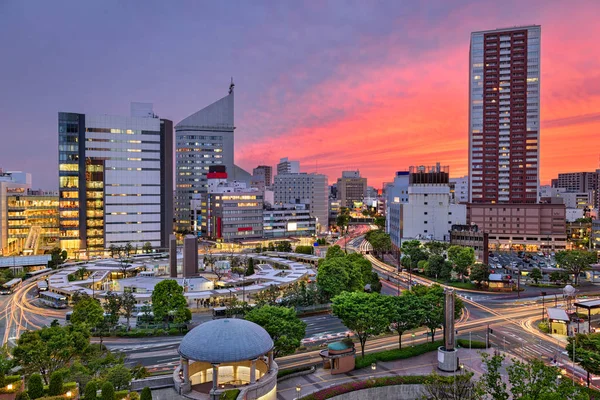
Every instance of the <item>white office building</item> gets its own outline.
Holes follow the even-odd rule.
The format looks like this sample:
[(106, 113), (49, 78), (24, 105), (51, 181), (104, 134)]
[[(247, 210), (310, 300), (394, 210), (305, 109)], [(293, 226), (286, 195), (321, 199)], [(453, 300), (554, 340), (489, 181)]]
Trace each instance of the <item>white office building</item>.
[(451, 202), (456, 204), (461, 203), (468, 203), (468, 191), (469, 177), (467, 176), (456, 178), (450, 178), (449, 182), (450, 188), (451, 198)]
[(303, 204), (307, 205), (311, 216), (315, 217), (319, 232), (326, 232), (328, 225), (329, 211), (328, 207), (329, 203), (328, 198), (329, 190), (327, 177), (325, 175), (312, 173), (288, 173), (276, 175), (274, 185), (274, 205), (295, 204)]
[(294, 161), (288, 160), (287, 156), (286, 158), (281, 158), (279, 163), (277, 165), (277, 174), (295, 174), (300, 173), (300, 170), (299, 161)]
[(172, 233), (172, 155), (173, 143), (172, 122), (155, 116), (149, 103), (132, 103), (130, 117), (120, 116), (79, 114), (62, 112), (58, 114), (59, 138), (59, 205), (60, 247), (72, 254), (82, 253), (81, 256), (102, 255), (111, 245), (124, 246), (129, 243), (140, 248), (148, 241), (153, 247), (167, 247), (168, 235)]
[(184, 119), (175, 126), (176, 138), (176, 189), (175, 204), (176, 224), (178, 229), (190, 230), (193, 225), (193, 215), (190, 205), (195, 195), (207, 192), (207, 176), (210, 166), (225, 166), (227, 173), (231, 180), (242, 181), (250, 184), (251, 175), (234, 164), (234, 86), (232, 82), (228, 95)]

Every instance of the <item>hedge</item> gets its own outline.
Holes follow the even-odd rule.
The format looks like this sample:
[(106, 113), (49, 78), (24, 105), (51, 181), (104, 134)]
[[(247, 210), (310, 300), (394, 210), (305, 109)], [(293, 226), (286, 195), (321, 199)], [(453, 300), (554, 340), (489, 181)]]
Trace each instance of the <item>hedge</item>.
[(368, 367), (373, 363), (379, 361), (392, 361), (394, 360), (410, 358), (436, 350), (443, 345), (443, 341), (436, 341), (434, 342), (429, 342), (417, 345), (413, 347), (405, 347), (407, 348), (389, 350), (368, 354), (363, 357), (356, 357), (355, 368), (358, 369)]
[(307, 367), (302, 367), (289, 369), (279, 370), (277, 376), (277, 378), (281, 378), (285, 376), (299, 372), (308, 371), (312, 369), (312, 366), (305, 366)]
[[(75, 382), (67, 382), (62, 385), (63, 390), (62, 391), (64, 395), (67, 391), (72, 391), (73, 393), (77, 387), (77, 383)], [(49, 385), (44, 385), (44, 394), (47, 395), (49, 394)], [(54, 396), (45, 396), (48, 397), (56, 397)]]
[(165, 336), (173, 336), (184, 335), (188, 331), (187, 329), (171, 328), (169, 330), (161, 329), (144, 329), (137, 328), (127, 331), (120, 331), (116, 333), (116, 337), (129, 337), (138, 338), (142, 337)]
[(228, 390), (222, 393), (219, 398), (221, 400), (233, 400), (237, 399), (238, 396), (240, 391), (239, 389), (231, 389), (233, 390)]
[(381, 387), (397, 385), (412, 384), (422, 384), (430, 377), (428, 376), (410, 375), (412, 376), (397, 376), (381, 377), (373, 379), (369, 379), (362, 381), (357, 381), (345, 383), (327, 388), (300, 398), (302, 400), (323, 400), (355, 391), (376, 387)]
[(543, 321), (538, 324), (538, 329), (543, 332), (545, 333), (549, 333), (550, 331), (549, 325), (547, 322)]
[(120, 400), (127, 397), (128, 396), (130, 391), (127, 389), (123, 390), (117, 391), (115, 393), (115, 398), (116, 400)]
[(12, 383), (17, 381), (21, 381), (22, 377), (19, 375), (8, 375), (6, 376), (5, 377), (5, 383), (7, 384)]
[(468, 349), (468, 348), (479, 349), (484, 349), (487, 347), (485, 342), (481, 341), (473, 340), (470, 341), (466, 339), (459, 339), (458, 338), (457, 343), (460, 347)]

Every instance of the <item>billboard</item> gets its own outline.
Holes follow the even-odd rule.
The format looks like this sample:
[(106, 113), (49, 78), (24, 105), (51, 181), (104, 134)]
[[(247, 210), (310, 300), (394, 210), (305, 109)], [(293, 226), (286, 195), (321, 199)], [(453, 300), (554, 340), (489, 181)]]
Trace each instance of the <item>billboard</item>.
[(295, 222), (288, 222), (287, 225), (287, 231), (296, 231), (297, 229), (297, 223)]

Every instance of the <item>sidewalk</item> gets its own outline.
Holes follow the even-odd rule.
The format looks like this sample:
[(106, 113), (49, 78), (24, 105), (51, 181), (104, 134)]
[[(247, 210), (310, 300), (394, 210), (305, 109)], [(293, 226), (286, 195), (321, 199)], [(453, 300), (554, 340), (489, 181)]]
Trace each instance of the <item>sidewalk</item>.
[[(301, 385), (301, 396), (335, 385), (356, 380), (363, 380), (369, 377), (378, 377), (394, 375), (428, 375), (434, 371), (442, 375), (453, 375), (438, 370), (437, 352), (432, 352), (408, 359), (378, 363), (375, 371), (368, 368), (352, 371), (347, 374), (331, 375), (329, 370), (325, 370), (320, 367), (312, 374), (292, 378), (278, 383), (277, 400), (292, 400), (297, 398), (296, 386)], [(494, 350), (471, 350), (460, 348), (458, 352), (459, 362), (464, 365), (466, 371), (474, 372), (476, 379), (485, 372), (482, 366), (480, 352), (490, 352)]]

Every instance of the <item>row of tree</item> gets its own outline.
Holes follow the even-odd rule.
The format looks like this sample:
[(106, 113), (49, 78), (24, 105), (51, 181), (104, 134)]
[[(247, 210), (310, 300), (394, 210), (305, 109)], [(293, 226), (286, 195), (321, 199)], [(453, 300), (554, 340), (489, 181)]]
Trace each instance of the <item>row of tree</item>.
[[(410, 291), (406, 291), (400, 296), (387, 296), (376, 293), (344, 292), (334, 297), (332, 306), (333, 312), (343, 323), (347, 327), (354, 332), (360, 343), (363, 357), (366, 340), (370, 337), (388, 332), (392, 330), (398, 334), (399, 345), (400, 349), (402, 345), (402, 335), (406, 332), (423, 326), (428, 328), (430, 332), (432, 343), (435, 339), (435, 333), (442, 325), (444, 321), (444, 289), (438, 285), (427, 286), (417, 286)], [(463, 303), (460, 298), (455, 298), (455, 317), (459, 318), (462, 313)]]
[(590, 396), (582, 387), (572, 384), (570, 380), (562, 378), (559, 368), (545, 365), (542, 360), (536, 359), (529, 362), (512, 359), (510, 364), (505, 363), (505, 356), (498, 354), (490, 355), (482, 353), (485, 373), (476, 381), (472, 381), (473, 373), (463, 373), (452, 376), (441, 376), (433, 373), (424, 383), (425, 398), (436, 400), (482, 400), (486, 399), (503, 400), (513, 399), (534, 400), (589, 400)]
[[(111, 258), (118, 258), (125, 257), (129, 258), (133, 254), (138, 254), (138, 247), (132, 245), (129, 241), (123, 246), (118, 246), (111, 244), (108, 249), (110, 254)], [(153, 249), (151, 242), (145, 242), (142, 247), (142, 252), (146, 254), (152, 253)]]
[(260, 253), (268, 251), (275, 252), (275, 251), (280, 252), (292, 252), (292, 247), (290, 241), (277, 241), (275, 242), (269, 242), (267, 246), (263, 246), (260, 244), (256, 245), (255, 252)]
[(371, 230), (366, 233), (365, 238), (371, 245), (373, 248), (374, 255), (377, 257), (382, 258), (384, 254), (390, 251), (392, 246), (390, 235), (381, 230)]
[(381, 286), (377, 273), (372, 271), (371, 263), (360, 254), (358, 253), (345, 254), (339, 246), (335, 245), (328, 248), (325, 258), (319, 261), (317, 276), (317, 285), (326, 299), (330, 299), (345, 291), (350, 292), (363, 292), (365, 291), (380, 292)]

